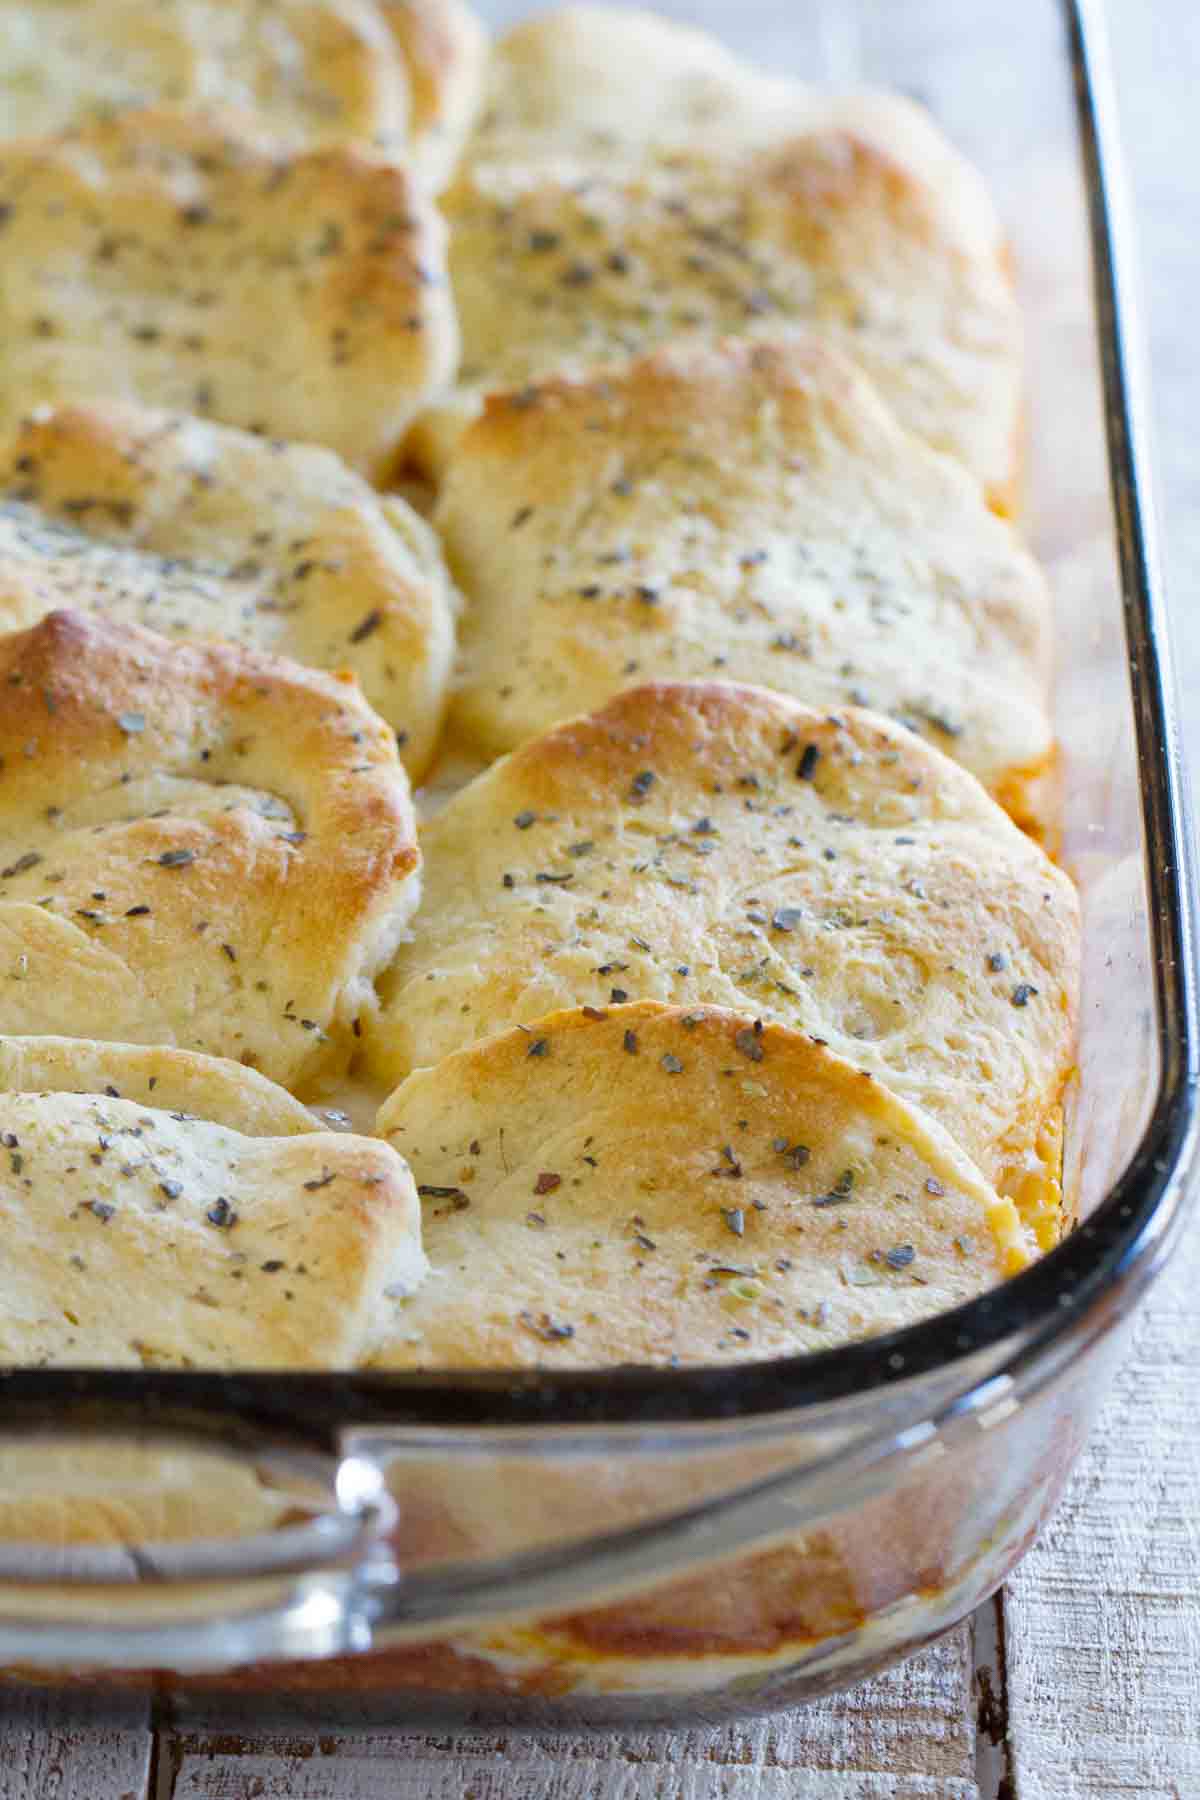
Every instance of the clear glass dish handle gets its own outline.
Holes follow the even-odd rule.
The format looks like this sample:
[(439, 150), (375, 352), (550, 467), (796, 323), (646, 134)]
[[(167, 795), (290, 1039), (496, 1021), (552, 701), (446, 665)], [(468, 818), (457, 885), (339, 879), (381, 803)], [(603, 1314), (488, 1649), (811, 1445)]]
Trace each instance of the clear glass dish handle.
[[(404, 1497), (412, 1471), (437, 1468), (448, 1496), (472, 1481), (472, 1463), (523, 1467), (527, 1493), (544, 1481), (548, 1446), (544, 1435), (500, 1430), (472, 1436), (422, 1427), (357, 1432), (340, 1458), (290, 1453), (273, 1460), (303, 1479), (304, 1497), (281, 1522), (248, 1536), (167, 1542), (37, 1543), (0, 1538), (0, 1668), (57, 1671), (171, 1669), (183, 1674), (228, 1670), (247, 1663), (314, 1660), (390, 1647), (506, 1618), (533, 1617), (648, 1588), (747, 1548), (793, 1535), (838, 1508), (881, 1491), (895, 1478), (897, 1459), (942, 1454), (948, 1423), (944, 1416), (818, 1450), (785, 1432), (766, 1441), (757, 1479), (747, 1480), (745, 1423), (723, 1444), (670, 1431), (630, 1434), (583, 1428), (555, 1433), (554, 1462), (583, 1472), (597, 1460), (638, 1461), (653, 1494), (657, 1467), (670, 1472), (659, 1508), (642, 1506), (634, 1520), (617, 1505), (610, 1519), (564, 1537), (567, 1517), (509, 1553), (461, 1551), (436, 1561), (413, 1559)], [(243, 1474), (271, 1465), (271, 1454), (222, 1447), (220, 1455)], [(708, 1478), (690, 1488), (679, 1483), (679, 1463), (700, 1453)], [(147, 1441), (188, 1452), (214, 1442), (175, 1435)], [(986, 1411), (971, 1403), (957, 1424), (970, 1432), (986, 1427)], [(62, 1439), (39, 1433), (61, 1455)], [(90, 1454), (104, 1440), (86, 1436)]]
[[(323, 1658), (369, 1647), (366, 1594), (393, 1574), (389, 1542), (397, 1511), (378, 1470), (358, 1459), (232, 1450), (204, 1436), (71, 1433), (63, 1438), (44, 1431), (18, 1441), (28, 1469), (39, 1455), (54, 1468), (72, 1468), (72, 1456), (100, 1457), (112, 1443), (167, 1453), (217, 1455), (235, 1481), (285, 1472), (297, 1492), (282, 1491), (279, 1522), (249, 1535), (164, 1541), (116, 1541), (111, 1514), (121, 1513), (125, 1497), (96, 1501), (110, 1513), (104, 1541), (51, 1543), (0, 1537), (0, 1667), (55, 1670), (172, 1668), (197, 1674), (255, 1661)], [(43, 1483), (42, 1507), (73, 1504)], [(0, 1474), (13, 1454), (0, 1449)], [(0, 1504), (13, 1504), (10, 1482)]]
[[(241, 1413), (247, 1447), (231, 1441), (238, 1413), (233, 1395), (202, 1424), (91, 1426), (66, 1405), (57, 1431), (28, 1417), (12, 1384), (0, 1433), (0, 1670), (171, 1670), (183, 1674), (226, 1671), (248, 1663), (316, 1660), (424, 1641), (498, 1621), (548, 1616), (644, 1592), (752, 1549), (766, 1549), (891, 1492), (923, 1463), (967, 1453), (1047, 1388), (1069, 1378), (1073, 1361), (1101, 1337), (1113, 1342), (1179, 1235), (1163, 1218), (1115, 1280), (1051, 1341), (1005, 1339), (915, 1382), (833, 1407), (820, 1423), (809, 1413), (738, 1416), (707, 1424), (448, 1427), (380, 1424), (325, 1438), (298, 1404), (289, 1448), (284, 1410), (254, 1424)], [(109, 1529), (107, 1542), (30, 1543), (12, 1529), (15, 1455), (40, 1476), (42, 1495), (63, 1503), (71, 1485), (72, 1446), (103, 1470), (114, 1442), (133, 1442), (156, 1453), (216, 1456), (236, 1480), (269, 1478), (276, 1507), (271, 1528), (236, 1537), (128, 1542)], [(483, 1530), (473, 1540), (439, 1544), (429, 1525), (481, 1512)]]

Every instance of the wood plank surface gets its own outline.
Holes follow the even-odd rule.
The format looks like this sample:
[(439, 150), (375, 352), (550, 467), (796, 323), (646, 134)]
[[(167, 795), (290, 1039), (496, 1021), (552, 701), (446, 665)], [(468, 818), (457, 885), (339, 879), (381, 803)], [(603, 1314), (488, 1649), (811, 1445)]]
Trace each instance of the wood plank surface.
[(728, 1795), (757, 1800), (794, 1800), (977, 1800), (970, 1633), (965, 1626), (905, 1665), (846, 1694), (835, 1695), (793, 1712), (711, 1729), (528, 1735), (513, 1733), (326, 1735), (319, 1741), (261, 1740), (231, 1755), (223, 1738), (185, 1737), (168, 1748), (166, 1759), (178, 1770), (172, 1800), (233, 1800), (252, 1793), (268, 1800), (289, 1794), (299, 1800), (458, 1800), (470, 1793), (478, 1800), (712, 1800)]
[(0, 1800), (143, 1800), (149, 1789), (153, 1743), (147, 1703), (139, 1698), (110, 1705), (84, 1695), (0, 1690)]
[(1087, 1800), (1116, 1794), (1163, 1800), (1200, 1797), (1200, 1722), (1197, 1715), (1200, 1626), (1200, 1436), (1196, 1423), (1200, 1376), (1200, 1328), (1195, 1298), (1200, 1281), (1200, 1233), (1192, 1232), (1165, 1284), (1138, 1321), (1134, 1349), (1117, 1376), (1114, 1393), (1070, 1489), (1044, 1538), (1017, 1571), (1006, 1592), (1005, 1611), (1010, 1736), (1019, 1800)]
[[(426, 1794), (433, 1800), (472, 1793), (479, 1800), (705, 1800), (728, 1793), (771, 1800), (828, 1793), (835, 1800), (976, 1800), (974, 1712), (970, 1702), (972, 1656), (969, 1629), (964, 1627), (906, 1664), (848, 1693), (834, 1695), (791, 1713), (709, 1729), (528, 1735), (516, 1733), (325, 1735), (319, 1740), (261, 1740), (232, 1755), (224, 1738), (185, 1737), (170, 1746), (165, 1757), (178, 1771), (173, 1800), (228, 1800), (255, 1790), (266, 1799), (293, 1793), (297, 1800), (404, 1800)], [(256, 1790), (245, 1785), (252, 1778), (266, 1785)]]
[(309, 1762), (293, 1768), (266, 1757), (226, 1757), (202, 1768), (186, 1765), (175, 1791), (176, 1800), (379, 1800), (587, 1800), (975, 1800), (975, 1783), (943, 1783), (935, 1778), (793, 1772), (769, 1768), (730, 1769), (701, 1764), (684, 1767), (624, 1767), (614, 1771), (611, 1763), (583, 1758), (539, 1768), (512, 1768), (493, 1758), (465, 1757), (452, 1761), (405, 1757), (388, 1764), (352, 1755), (335, 1763)]

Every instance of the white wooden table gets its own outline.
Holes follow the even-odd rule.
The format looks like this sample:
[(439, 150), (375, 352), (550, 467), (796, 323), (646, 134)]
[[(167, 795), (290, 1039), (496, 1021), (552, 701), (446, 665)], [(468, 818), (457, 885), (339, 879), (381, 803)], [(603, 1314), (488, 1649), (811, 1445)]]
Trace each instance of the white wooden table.
[[(1142, 1800), (1200, 1800), (1200, 1261), (1198, 1230), (1140, 1317), (1133, 1349), (1094, 1440), (1050, 1530), (997, 1602), (960, 1631), (887, 1677), (789, 1716), (714, 1730), (552, 1738), (394, 1736), (257, 1739), (159, 1734), (136, 1705), (123, 1720), (53, 1699), (1, 1713), (0, 1800), (526, 1800), (1056, 1800), (1092, 1800), (1120, 1794)], [(1200, 355), (1193, 323), (1200, 297), (1196, 194), (1200, 167), (1200, 10), (1188, 0), (1109, 0), (1124, 123), (1139, 217), (1167, 550), (1192, 767), (1200, 770), (1200, 439)], [(674, 8), (699, 20), (718, 16), (717, 0)], [(782, 34), (801, 0), (773, 0)]]

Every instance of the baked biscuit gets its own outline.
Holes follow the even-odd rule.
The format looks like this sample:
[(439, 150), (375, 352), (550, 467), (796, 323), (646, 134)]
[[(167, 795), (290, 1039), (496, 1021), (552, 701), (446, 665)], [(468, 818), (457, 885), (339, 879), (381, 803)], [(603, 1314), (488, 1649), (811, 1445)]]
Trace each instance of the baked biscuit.
[(246, 122), (150, 109), (121, 114), (61, 135), (0, 145), (0, 296), (6, 323), (0, 362), (0, 430), (7, 432), (38, 404), (108, 397), (205, 415), (270, 436), (324, 443), (360, 469), (372, 470), (388, 458), (419, 405), (450, 376), (457, 348), (453, 308), (443, 269), (444, 231), (435, 209), (403, 167), (341, 147), (296, 154), (281, 149)]
[(698, 143), (734, 148), (766, 140), (844, 103), (792, 79), (771, 77), (737, 57), (723, 42), (705, 31), (636, 7), (583, 4), (559, 6), (518, 22), (494, 43), (488, 66), (484, 98), (468, 152), (474, 161), (569, 153), (630, 161), (652, 150)]
[(525, 744), (459, 793), (423, 830), (424, 899), (412, 933), (381, 983), (383, 1004), (371, 1027), (371, 1058), (381, 1078), (396, 1081), (412, 1068), (436, 1063), (474, 1038), (573, 1004), (601, 1007), (627, 999), (716, 1004), (782, 1022), (814, 1035), (940, 1120), (996, 1186), (1028, 1197), (1026, 1211), (1057, 1227), (1057, 1166), (1043, 1171), (1036, 1145), (1056, 1114), (1073, 1052), (1079, 940), (1078, 900), (1071, 882), (986, 796), (971, 776), (905, 730), (854, 708), (828, 716), (757, 688), (681, 683), (626, 691), (602, 710)]
[(321, 1121), (298, 1100), (258, 1072), (231, 1060), (158, 1045), (115, 1044), (75, 1038), (46, 1036), (0, 1036), (0, 1094), (56, 1092), (91, 1093), (173, 1112), (187, 1112), (249, 1137), (283, 1137), (321, 1130)]
[(82, 1364), (112, 1366), (348, 1367), (390, 1330), (399, 1299), (424, 1277), (418, 1201), (409, 1172), (395, 1152), (373, 1140), (303, 1130), (280, 1094), (277, 1108), (291, 1136), (249, 1136), (226, 1118), (266, 1123), (261, 1084), (247, 1071), (245, 1104), (238, 1100), (236, 1070), (208, 1070), (204, 1057), (161, 1056), (162, 1085), (145, 1096), (147, 1053), (135, 1048), (126, 1084), (123, 1046), (80, 1045), (74, 1064), (68, 1047), (55, 1046), (52, 1055), (0, 1041), (0, 1117), (3, 1129), (0, 1192), (6, 1242), (0, 1322), (0, 1364)]
[(390, 155), (407, 155), (425, 179), (436, 184), (447, 177), (477, 104), (485, 53), (484, 32), (473, 12), (456, 0), (272, 0), (269, 17), (251, 0), (156, 0), (151, 21), (143, 0), (113, 0), (65, 7), (50, 0), (0, 0), (0, 137), (56, 131), (121, 110), (164, 102), (197, 108), (226, 105), (252, 112), (274, 137), (296, 147), (365, 142)]
[[(485, 135), (445, 197), (451, 230), (450, 267), (463, 340), (458, 395), (417, 429), (414, 452), (436, 471), (456, 430), (488, 392), (519, 388), (553, 373), (580, 375), (681, 336), (776, 335), (782, 327), (807, 326), (864, 368), (906, 428), (965, 463), (1002, 510), (1014, 504), (1018, 465), (1022, 350), (1019, 313), (999, 224), (982, 181), (911, 102), (885, 94), (827, 96), (796, 89), (791, 104), (759, 103), (754, 85), (719, 127), (680, 131), (690, 89), (664, 59), (612, 63), (597, 107), (581, 106), (579, 133), (567, 127), (588, 72), (569, 82), (558, 107), (541, 90), (526, 112), (546, 128)], [(615, 148), (591, 146), (587, 121), (618, 111), (632, 123)], [(667, 139), (648, 146), (637, 141), (661, 113)], [(628, 82), (645, 98), (617, 100), (612, 89)]]
[(72, 606), (149, 626), (170, 636), (232, 639), (318, 667), (352, 669), (372, 706), (397, 730), (407, 770), (418, 777), (430, 761), (444, 706), (454, 647), (454, 597), (436, 539), (427, 523), (398, 497), (381, 496), (325, 449), (271, 442), (205, 421), (125, 405), (46, 408), (0, 445), (0, 631), (26, 626), (56, 607)]
[(963, 763), (1010, 808), (1026, 810), (1026, 784), (1044, 769), (1053, 747), (1046, 702), (1050, 602), (1040, 572), (1008, 526), (989, 513), (971, 477), (905, 432), (848, 362), (808, 336), (757, 344), (746, 339), (668, 347), (617, 372), (580, 381), (558, 380), (492, 400), (452, 457), (437, 517), (450, 564), (469, 604), (463, 627), (467, 674), (455, 713), (458, 730), (494, 754), (605, 698), (634, 679), (712, 677), (753, 681), (822, 707), (864, 704), (904, 720)]
[(280, 1525), (293, 1512), (294, 1496), (263, 1483), (257, 1469), (214, 1451), (161, 1443), (129, 1443), (70, 1437), (64, 1439), (0, 1442), (0, 1541), (56, 1546), (68, 1544), (123, 1545), (204, 1538), (229, 1540)]
[(819, 1349), (904, 1326), (964, 1301), (1024, 1266), (1035, 1249), (1011, 1202), (999, 1197), (939, 1127), (877, 1082), (801, 1034), (735, 1012), (643, 1005), (563, 1012), (484, 1041), (408, 1078), (381, 1110), (378, 1130), (407, 1158), (425, 1200), (423, 1234), (431, 1274), (399, 1313), (396, 1334), (378, 1354), (383, 1366), (419, 1368), (734, 1361)]
[(388, 31), (403, 56), (409, 91), (408, 126), (409, 155), (419, 175), (431, 187), (438, 190), (449, 179), (473, 124), (481, 99), (488, 54), (487, 35), (480, 19), (462, 0), (379, 0)]
[(419, 860), (410, 795), (390, 731), (370, 712), (350, 678), (338, 679), (229, 645), (176, 645), (150, 632), (69, 611), (0, 641), (0, 1031), (173, 1045), (233, 1057), (302, 1092), (345, 1069), (361, 1014), (375, 1004), (373, 976), (389, 960), (418, 900)]

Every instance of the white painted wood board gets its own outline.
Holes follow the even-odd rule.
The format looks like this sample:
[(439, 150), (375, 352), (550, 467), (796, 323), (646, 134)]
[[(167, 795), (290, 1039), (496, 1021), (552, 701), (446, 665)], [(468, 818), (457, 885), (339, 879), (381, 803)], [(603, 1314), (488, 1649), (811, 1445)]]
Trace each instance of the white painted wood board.
[(233, 1755), (222, 1739), (187, 1738), (169, 1752), (178, 1772), (171, 1800), (232, 1800), (253, 1792), (268, 1800), (287, 1794), (299, 1800), (474, 1800), (719, 1800), (811, 1800), (977, 1800), (970, 1633), (963, 1627), (907, 1664), (858, 1688), (785, 1714), (712, 1729), (537, 1735), (511, 1733), (391, 1734), (320, 1739), (247, 1742)]
[(144, 1800), (149, 1785), (153, 1744), (147, 1702), (137, 1699), (113, 1704), (81, 1694), (10, 1692), (0, 1691), (0, 1800)]

